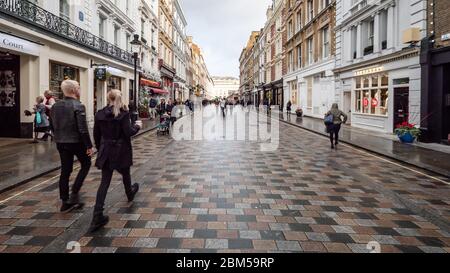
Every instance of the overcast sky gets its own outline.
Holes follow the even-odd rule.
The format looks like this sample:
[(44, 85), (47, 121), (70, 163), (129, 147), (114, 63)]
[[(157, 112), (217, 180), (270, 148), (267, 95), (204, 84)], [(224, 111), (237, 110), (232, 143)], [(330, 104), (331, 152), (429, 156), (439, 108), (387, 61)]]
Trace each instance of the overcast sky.
[(239, 57), (242, 50), (246, 44), (252, 30), (259, 30), (264, 26), (266, 9), (270, 4), (272, 0), (179, 0), (184, 11), (188, 24), (187, 33), (194, 37), (194, 41), (202, 48), (209, 72), (213, 76), (239, 76)]

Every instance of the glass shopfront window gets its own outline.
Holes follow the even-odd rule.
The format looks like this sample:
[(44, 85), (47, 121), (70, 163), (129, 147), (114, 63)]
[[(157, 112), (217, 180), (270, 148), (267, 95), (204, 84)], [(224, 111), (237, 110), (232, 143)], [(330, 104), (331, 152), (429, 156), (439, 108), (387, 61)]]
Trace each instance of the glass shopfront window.
[(49, 87), (53, 94), (56, 99), (62, 99), (64, 95), (60, 88), (61, 84), (64, 80), (74, 80), (79, 82), (79, 68), (71, 67), (67, 65), (51, 62), (50, 63), (50, 80)]
[(122, 90), (122, 78), (115, 76), (111, 76), (108, 78), (107, 85), (107, 90), (108, 92), (113, 89)]
[(355, 113), (360, 113), (372, 115), (377, 115), (388, 116), (388, 107), (389, 93), (388, 89), (389, 79), (388, 75), (383, 74), (381, 75), (377, 75), (365, 76), (356, 78), (355, 89)]

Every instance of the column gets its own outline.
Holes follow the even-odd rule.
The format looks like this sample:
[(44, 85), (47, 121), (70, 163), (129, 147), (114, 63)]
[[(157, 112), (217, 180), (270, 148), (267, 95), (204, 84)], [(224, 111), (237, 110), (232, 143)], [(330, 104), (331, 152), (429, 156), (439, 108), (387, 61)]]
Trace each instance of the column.
[(376, 53), (380, 51), (381, 49), (380, 35), (381, 37), (380, 28), (380, 14), (381, 13), (377, 12), (374, 18), (374, 53)]
[(388, 8), (387, 23), (387, 48), (389, 49), (394, 47), (395, 45), (395, 40), (394, 42), (395, 37), (394, 18), (394, 6), (392, 5)]
[(361, 58), (363, 57), (362, 46), (362, 24), (360, 21), (357, 26), (357, 31), (356, 46), (357, 58)]
[(345, 62), (351, 62), (353, 59), (353, 55), (352, 48), (353, 50), (352, 39), (352, 28), (348, 28), (350, 29), (345, 30), (343, 35), (341, 38), (341, 47), (343, 48), (344, 52), (344, 56)]

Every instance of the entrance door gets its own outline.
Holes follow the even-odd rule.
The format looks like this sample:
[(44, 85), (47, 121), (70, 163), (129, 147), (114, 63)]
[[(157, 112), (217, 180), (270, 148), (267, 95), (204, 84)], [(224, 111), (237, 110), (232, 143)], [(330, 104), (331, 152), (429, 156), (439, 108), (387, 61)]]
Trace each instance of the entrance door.
[(394, 88), (394, 129), (398, 124), (409, 121), (409, 90), (408, 86), (403, 88)]
[(21, 135), (20, 110), (20, 97), (19, 99), (20, 91), (20, 57), (15, 55), (0, 53), (0, 114), (1, 118), (0, 127), (0, 137), (8, 137), (19, 138)]
[(351, 92), (347, 91), (345, 93), (344, 91), (343, 104), (343, 110), (346, 115), (347, 113), (348, 119), (348, 124), (351, 124), (351, 105)]

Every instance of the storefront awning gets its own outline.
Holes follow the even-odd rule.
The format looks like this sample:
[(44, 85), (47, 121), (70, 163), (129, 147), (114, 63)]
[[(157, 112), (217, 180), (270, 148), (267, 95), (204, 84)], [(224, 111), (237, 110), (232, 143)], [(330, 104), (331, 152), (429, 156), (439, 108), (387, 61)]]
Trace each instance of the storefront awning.
[(153, 89), (150, 89), (151, 93), (156, 94), (166, 95), (169, 94), (169, 91), (164, 90), (155, 88), (151, 88)]
[(159, 82), (157, 82), (145, 79), (141, 79), (140, 84), (144, 86), (154, 87), (156, 88), (160, 88), (161, 86)]

